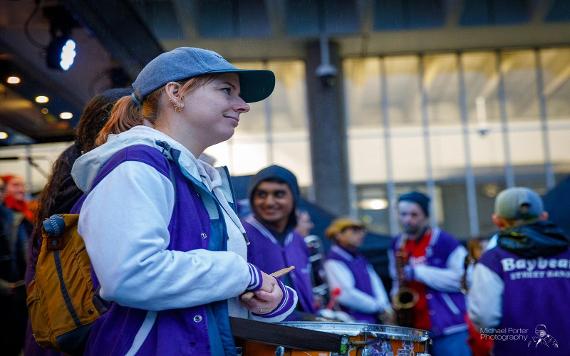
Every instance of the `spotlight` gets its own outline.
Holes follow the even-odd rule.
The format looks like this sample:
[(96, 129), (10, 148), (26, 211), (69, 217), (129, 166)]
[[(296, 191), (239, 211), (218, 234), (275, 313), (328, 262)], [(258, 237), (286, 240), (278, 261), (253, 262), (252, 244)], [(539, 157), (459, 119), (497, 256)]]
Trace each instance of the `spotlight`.
[(46, 57), (47, 64), (49, 68), (66, 71), (73, 65), (76, 54), (76, 44), (71, 35), (73, 28), (78, 26), (77, 23), (62, 5), (57, 5), (44, 8), (44, 16), (50, 21), (50, 28), (51, 40), (47, 48)]
[(47, 61), (48, 67), (55, 69), (60, 69), (67, 71), (73, 64), (76, 53), (75, 49), (76, 45), (74, 41), (68, 36), (58, 36), (52, 40), (48, 46), (47, 51)]
[(0, 131), (0, 140), (4, 140), (8, 138), (9, 136), (10, 135), (6, 132), (2, 131)]

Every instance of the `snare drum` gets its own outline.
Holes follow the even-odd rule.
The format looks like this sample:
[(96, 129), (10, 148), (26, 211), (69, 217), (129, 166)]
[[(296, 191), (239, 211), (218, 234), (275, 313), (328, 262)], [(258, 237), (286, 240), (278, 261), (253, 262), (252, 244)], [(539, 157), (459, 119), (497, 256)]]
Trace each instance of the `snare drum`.
[(315, 322), (284, 322), (278, 324), (286, 326), (312, 330), (344, 336), (346, 341), (344, 347), (345, 353), (336, 353), (328, 351), (291, 349), (279, 346), (269, 345), (250, 341), (243, 344), (243, 355), (268, 356), (278, 355), (297, 356), (305, 355), (314, 356), (344, 355), (357, 356), (365, 355), (386, 356), (428, 356), (428, 345), (430, 341), (427, 331), (403, 327), (384, 325), (353, 323)]

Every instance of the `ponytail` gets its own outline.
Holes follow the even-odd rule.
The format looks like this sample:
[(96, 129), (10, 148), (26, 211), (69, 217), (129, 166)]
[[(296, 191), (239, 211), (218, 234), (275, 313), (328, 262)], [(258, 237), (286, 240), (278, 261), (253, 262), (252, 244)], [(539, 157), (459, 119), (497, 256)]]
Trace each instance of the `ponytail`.
[(124, 96), (118, 100), (113, 107), (109, 119), (97, 136), (95, 143), (98, 146), (106, 142), (109, 134), (117, 134), (127, 130), (134, 126), (142, 124), (143, 120), (137, 108), (129, 96)]

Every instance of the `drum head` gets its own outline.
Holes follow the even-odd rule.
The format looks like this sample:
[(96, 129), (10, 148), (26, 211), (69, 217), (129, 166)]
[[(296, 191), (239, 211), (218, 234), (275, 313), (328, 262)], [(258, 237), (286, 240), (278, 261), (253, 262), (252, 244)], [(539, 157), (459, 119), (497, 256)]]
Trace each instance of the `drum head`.
[(281, 322), (280, 325), (331, 333), (335, 334), (351, 336), (366, 335), (370, 335), (377, 338), (384, 339), (408, 341), (422, 343), (429, 340), (429, 333), (424, 330), (395, 326), (374, 324), (356, 323), (324, 322)]

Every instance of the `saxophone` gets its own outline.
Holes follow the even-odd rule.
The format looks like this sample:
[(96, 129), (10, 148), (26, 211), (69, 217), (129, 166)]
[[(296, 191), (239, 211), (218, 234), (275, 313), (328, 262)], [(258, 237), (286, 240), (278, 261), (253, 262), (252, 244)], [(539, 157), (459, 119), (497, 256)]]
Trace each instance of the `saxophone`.
[(408, 264), (409, 256), (405, 250), (406, 240), (407, 239), (403, 238), (399, 249), (395, 251), (395, 257), (396, 271), (399, 285), (399, 289), (394, 297), (393, 302), (394, 309), (396, 313), (397, 325), (408, 327), (413, 327), (413, 310), (417, 303), (419, 298), (418, 292), (406, 286), (405, 274), (404, 273), (404, 267)]

